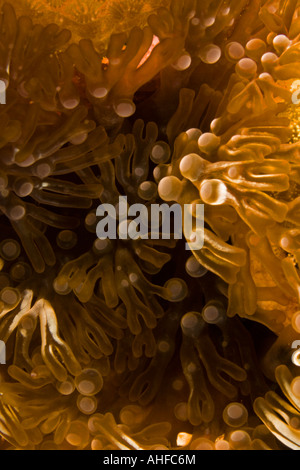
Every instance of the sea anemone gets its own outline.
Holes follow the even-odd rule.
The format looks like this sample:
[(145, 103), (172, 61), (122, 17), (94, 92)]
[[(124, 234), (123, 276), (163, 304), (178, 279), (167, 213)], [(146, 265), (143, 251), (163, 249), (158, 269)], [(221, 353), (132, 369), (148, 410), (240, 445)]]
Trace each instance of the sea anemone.
[[(300, 448), (299, 360), (300, 328), (300, 176), (299, 169), (300, 1), (223, 0), (81, 1), (21, 0), (14, 5), (1, 2), (0, 71), (1, 96), (0, 113), (0, 206), (2, 238), (0, 244), (0, 347), (0, 396), (0, 448), (30, 450), (279, 450)], [(123, 197), (128, 205), (143, 204), (149, 214), (152, 204), (188, 206), (197, 230), (179, 240), (173, 232), (166, 240), (162, 223), (157, 228), (158, 238), (120, 237), (132, 219), (123, 220), (120, 203)], [(109, 204), (115, 208), (116, 240), (97, 237), (98, 207)], [(204, 227), (199, 230), (197, 205), (204, 205)], [(204, 238), (202, 249), (194, 248), (197, 238)]]

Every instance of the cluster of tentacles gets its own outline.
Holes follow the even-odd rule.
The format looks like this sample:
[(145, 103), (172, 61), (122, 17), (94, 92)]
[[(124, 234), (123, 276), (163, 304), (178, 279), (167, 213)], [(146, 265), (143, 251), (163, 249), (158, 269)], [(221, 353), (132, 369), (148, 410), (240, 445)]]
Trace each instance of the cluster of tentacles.
[[(117, 0), (102, 6), (90, 1), (69, 4), (47, 1), (42, 16), (42, 1), (18, 3), (18, 9), (3, 1), (0, 19), (0, 80), (5, 86), (6, 104), (0, 104), (0, 339), (6, 347), (6, 364), (0, 364), (0, 449), (94, 449), (272, 450), (300, 448), (300, 325), (300, 185), (299, 120), (300, 2), (296, 0), (180, 0), (144, 2)], [(118, 208), (121, 195), (127, 197), (128, 204), (190, 204), (196, 222), (196, 204), (204, 204), (204, 247), (193, 252), (193, 239), (99, 239), (96, 233), (98, 205), (115, 205), (119, 235), (124, 227)], [(119, 21), (123, 32), (100, 36), (106, 22)], [(64, 25), (74, 15), (75, 40)], [(87, 24), (93, 33), (85, 36)]]

